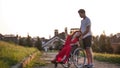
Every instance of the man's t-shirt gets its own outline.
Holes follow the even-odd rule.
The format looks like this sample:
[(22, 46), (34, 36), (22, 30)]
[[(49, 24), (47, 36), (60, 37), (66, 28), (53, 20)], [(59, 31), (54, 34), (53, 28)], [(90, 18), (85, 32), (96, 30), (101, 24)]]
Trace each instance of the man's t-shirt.
[(90, 28), (89, 32), (85, 35), (84, 34), (83, 39), (87, 37), (87, 36), (91, 36), (92, 35), (91, 28), (91, 22), (89, 18), (87, 16), (85, 19), (81, 20), (81, 31), (83, 34), (86, 30), (87, 26), (90, 26)]

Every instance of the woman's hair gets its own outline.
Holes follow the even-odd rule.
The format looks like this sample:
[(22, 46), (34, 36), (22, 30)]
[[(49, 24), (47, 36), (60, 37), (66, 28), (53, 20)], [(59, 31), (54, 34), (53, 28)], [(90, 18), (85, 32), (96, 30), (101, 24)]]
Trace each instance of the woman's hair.
[[(74, 34), (78, 39), (81, 35), (81, 33), (82, 32), (79, 31), (75, 31), (72, 35), (73, 38)], [(80, 32), (79, 34), (78, 32), (79, 32)]]

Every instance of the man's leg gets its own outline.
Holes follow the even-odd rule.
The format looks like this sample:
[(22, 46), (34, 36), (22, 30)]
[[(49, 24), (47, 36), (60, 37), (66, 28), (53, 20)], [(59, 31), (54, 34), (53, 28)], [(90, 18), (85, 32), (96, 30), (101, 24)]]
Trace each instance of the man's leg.
[(83, 44), (86, 52), (87, 60), (88, 64), (87, 62), (87, 67), (90, 68), (93, 66), (93, 56), (91, 46), (91, 38), (93, 37), (89, 36), (84, 39), (83, 40)]
[(85, 49), (88, 62), (88, 65), (92, 65), (93, 63), (93, 56), (91, 47), (88, 47)]
[(86, 48), (85, 51), (86, 51), (87, 63), (88, 64), (90, 64), (90, 60), (88, 50), (88, 48)]

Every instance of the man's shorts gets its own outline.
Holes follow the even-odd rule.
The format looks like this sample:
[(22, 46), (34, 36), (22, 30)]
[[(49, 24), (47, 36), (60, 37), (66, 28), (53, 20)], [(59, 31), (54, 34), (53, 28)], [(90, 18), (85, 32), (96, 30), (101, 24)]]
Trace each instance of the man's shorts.
[(83, 43), (83, 46), (85, 50), (87, 47), (91, 47), (92, 36), (87, 36), (86, 38), (82, 39)]

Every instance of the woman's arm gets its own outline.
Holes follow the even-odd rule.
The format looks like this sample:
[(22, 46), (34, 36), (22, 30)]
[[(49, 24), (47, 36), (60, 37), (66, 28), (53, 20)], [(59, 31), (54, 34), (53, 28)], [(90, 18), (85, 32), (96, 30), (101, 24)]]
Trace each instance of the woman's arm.
[(71, 40), (71, 44), (73, 44), (77, 42), (78, 41), (80, 40), (77, 38), (75, 38)]
[(79, 40), (77, 43), (78, 46), (80, 46)]

